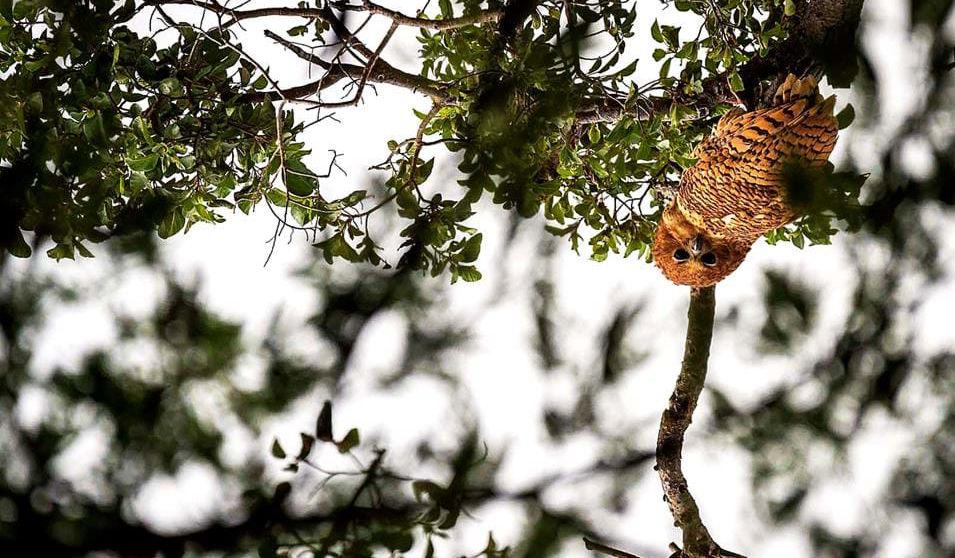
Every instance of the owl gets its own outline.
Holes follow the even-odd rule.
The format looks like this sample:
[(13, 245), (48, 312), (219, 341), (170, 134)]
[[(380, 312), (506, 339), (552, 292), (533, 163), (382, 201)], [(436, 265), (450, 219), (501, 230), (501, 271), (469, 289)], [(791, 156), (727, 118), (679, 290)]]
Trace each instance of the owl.
[(788, 223), (798, 217), (798, 210), (789, 202), (783, 175), (786, 165), (791, 163), (814, 166), (825, 164), (837, 140), (838, 126), (833, 114), (834, 96), (823, 100), (814, 77), (799, 79), (790, 74), (775, 93), (771, 107), (748, 112), (735, 108), (721, 118), (712, 134), (696, 150), (697, 163), (684, 172), (674, 198), (665, 209), (655, 234), (652, 252), (655, 263), (672, 282), (693, 287), (710, 286), (722, 280), (739, 266), (756, 240), (765, 233)]

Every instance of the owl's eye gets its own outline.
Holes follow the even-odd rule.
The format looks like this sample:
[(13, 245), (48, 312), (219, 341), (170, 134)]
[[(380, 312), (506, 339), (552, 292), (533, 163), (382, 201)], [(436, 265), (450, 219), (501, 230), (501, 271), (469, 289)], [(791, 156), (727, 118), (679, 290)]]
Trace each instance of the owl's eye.
[(705, 266), (710, 267), (715, 266), (717, 262), (717, 256), (712, 252), (707, 252), (701, 256), (700, 260)]
[(679, 263), (683, 263), (689, 260), (690, 255), (684, 248), (679, 248), (674, 251), (673, 256), (674, 260)]

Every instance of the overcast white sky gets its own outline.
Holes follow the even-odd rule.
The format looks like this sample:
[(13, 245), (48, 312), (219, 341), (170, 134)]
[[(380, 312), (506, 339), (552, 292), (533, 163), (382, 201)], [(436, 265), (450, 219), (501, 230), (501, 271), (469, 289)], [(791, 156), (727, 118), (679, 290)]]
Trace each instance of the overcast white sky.
[[(452, 393), (436, 381), (415, 377), (383, 392), (372, 381), (401, 361), (403, 317), (381, 315), (360, 340), (358, 354), (336, 409), (336, 422), (379, 433), (397, 463), (427, 431), (451, 444), (463, 420), (461, 408), (474, 415), (492, 452), (506, 452), (500, 483), (516, 490), (548, 474), (578, 470), (594, 460), (598, 442), (585, 433), (556, 446), (549, 441), (541, 422), (544, 406), (571, 404), (580, 379), (591, 376), (600, 358), (599, 336), (617, 308), (645, 305), (627, 342), (650, 354), (599, 401), (597, 422), (605, 430), (634, 431), (633, 448), (652, 449), (659, 415), (666, 404), (681, 357), (688, 292), (667, 282), (653, 267), (635, 259), (612, 258), (601, 264), (575, 254), (560, 240), (555, 267), (541, 270), (533, 254), (543, 227), (539, 218), (524, 223), (516, 248), (502, 252), (503, 217), (493, 208), (473, 220), (486, 235), (479, 265), (486, 278), (477, 284), (457, 284), (446, 290), (447, 304), (435, 320), (470, 320), (476, 336), (445, 368), (463, 379), (464, 392)], [(797, 381), (797, 373), (830, 348), (829, 340), (844, 322), (854, 281), (844, 235), (832, 245), (806, 248), (756, 246), (744, 265), (718, 288), (719, 317), (732, 307), (740, 309), (740, 321), (716, 331), (708, 383), (723, 388), (742, 407), (776, 386)], [(304, 262), (311, 248), (301, 235), (279, 245), (265, 267), (274, 220), (262, 207), (253, 217), (236, 215), (219, 226), (200, 226), (163, 244), (162, 257), (182, 279), (201, 278), (201, 297), (214, 311), (243, 323), (250, 344), (261, 337), (277, 308), (293, 342), (310, 343), (295, 330), (314, 308), (314, 292), (291, 273)], [(144, 316), (161, 296), (161, 282), (144, 269), (113, 270), (100, 261), (54, 262), (40, 258), (19, 264), (36, 266), (93, 294), (76, 304), (55, 309), (39, 339), (35, 373), (41, 378), (57, 365), (75, 363), (82, 353), (117, 340), (112, 311)], [(809, 556), (805, 533), (771, 530), (759, 520), (750, 500), (747, 457), (724, 440), (704, 440), (707, 394), (687, 443), (684, 468), (710, 531), (724, 547), (759, 556)], [(843, 134), (835, 160), (850, 156), (875, 164), (882, 134), (903, 122), (916, 102), (924, 46), (908, 43), (907, 2), (895, 0), (866, 1), (864, 46), (873, 53), (887, 94), (878, 130)], [(386, 140), (412, 136), (418, 123), (410, 108), (427, 108), (426, 99), (383, 85), (363, 106), (338, 113), (342, 123), (315, 128), (308, 141), (318, 155), (333, 147), (345, 155), (342, 164), (349, 174), (324, 183), (347, 192), (373, 180), (364, 169), (387, 155)], [(877, 507), (896, 454), (918, 438), (921, 424), (906, 430), (875, 417), (852, 445), (850, 464), (812, 495), (808, 512), (849, 533)], [(763, 272), (768, 269), (782, 270), (813, 285), (823, 285), (820, 323), (792, 355), (766, 357), (747, 342), (762, 322)], [(220, 506), (209, 495), (216, 485), (212, 470), (194, 463), (173, 479), (158, 479), (144, 488), (136, 508), (146, 522), (160, 530), (176, 530)], [(647, 558), (664, 556), (667, 542), (679, 539), (652, 473), (629, 493), (631, 506), (623, 518), (596, 511), (593, 516), (623, 545)], [(545, 376), (533, 350), (533, 296), (535, 279), (549, 272), (555, 282), (562, 367)], [(924, 350), (955, 345), (950, 315), (955, 286), (950, 278), (929, 291), (912, 284), (908, 294), (926, 301), (912, 326)], [(251, 452), (265, 454), (274, 434), (296, 447), (297, 432), (312, 428), (320, 393), (275, 420), (262, 438), (229, 445), (227, 458), (240, 461)], [(522, 528), (517, 507), (502, 505), (478, 511), (456, 551), (480, 549), (490, 529), (501, 545), (514, 541)], [(890, 543), (878, 556), (896, 558), (912, 556), (910, 538), (918, 529), (915, 518), (885, 527)], [(955, 222), (950, 214), (930, 211), (949, 273), (955, 261)], [(658, 2), (641, 2), (636, 43), (643, 60), (651, 60), (647, 29), (656, 16), (671, 20), (680, 14), (658, 14)], [(598, 499), (587, 484), (559, 487), (546, 496), (553, 504), (585, 507)], [(266, 61), (292, 84), (307, 79), (301, 66), (262, 48)], [(70, 465), (78, 476), (103, 443), (92, 434)], [(37, 420), (43, 413), (44, 395), (37, 391), (20, 410), (23, 420)], [(916, 146), (907, 156), (912, 172), (931, 172)], [(396, 51), (391, 58), (415, 72), (413, 54)], [(215, 393), (198, 395), (213, 417), (218, 407)], [(657, 72), (651, 64), (639, 65), (636, 81), (643, 81)], [(578, 540), (564, 549), (567, 556), (588, 555)], [(812, 460), (822, 471), (832, 466), (831, 456), (819, 455)], [(867, 265), (877, 266), (886, 255), (874, 252)], [(435, 170), (454, 176), (448, 159)], [(254, 383), (256, 362), (250, 360), (246, 374)], [(394, 44), (415, 47), (412, 34)], [(853, 96), (849, 91), (836, 91), (842, 104)], [(148, 352), (135, 351), (129, 358), (149, 358)], [(385, 3), (408, 10), (409, 1)]]

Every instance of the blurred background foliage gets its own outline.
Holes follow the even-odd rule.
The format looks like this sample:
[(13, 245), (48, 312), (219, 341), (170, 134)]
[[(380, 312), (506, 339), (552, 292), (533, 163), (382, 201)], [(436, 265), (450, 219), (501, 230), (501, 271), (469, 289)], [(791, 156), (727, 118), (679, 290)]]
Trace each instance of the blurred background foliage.
[[(518, 539), (506, 546), (493, 540), (465, 552), (489, 556), (552, 556), (584, 535), (607, 539), (606, 528), (587, 510), (555, 504), (544, 495), (565, 477), (549, 478), (516, 491), (498, 485), (501, 455), (487, 452), (475, 419), (462, 404), (460, 424), (448, 425), (449, 439), (421, 441), (414, 455), (393, 456), (370, 435), (335, 421), (334, 400), (347, 376), (358, 340), (374, 317), (393, 312), (403, 318), (406, 350), (402, 364), (376, 380), (384, 391), (411, 377), (425, 376), (453, 389), (462, 380), (446, 367), (472, 333), (468, 323), (446, 324), (438, 321), (447, 287), (417, 273), (361, 268), (357, 274), (317, 259), (299, 272), (316, 294), (303, 337), (292, 336), (277, 316), (267, 335), (251, 346), (242, 336), (243, 326), (206, 309), (197, 296), (199, 285), (185, 283), (168, 269), (154, 235), (131, 232), (103, 243), (102, 255), (117, 271), (143, 265), (162, 279), (163, 301), (149, 315), (114, 317), (120, 343), (84, 356), (75, 366), (37, 371), (35, 345), (53, 307), (99, 296), (96, 285), (77, 286), (3, 254), (0, 267), (0, 552), (4, 556), (209, 556), (276, 555), (363, 556), (384, 552), (432, 555), (432, 542), (453, 534), (470, 511), (502, 501), (520, 504), (527, 520)], [(763, 520), (777, 529), (793, 527), (810, 535), (814, 557), (867, 557), (886, 548), (884, 525), (914, 515), (921, 534), (906, 556), (939, 557), (955, 554), (955, 416), (955, 350), (920, 350), (912, 321), (922, 301), (911, 293), (953, 281), (937, 248), (951, 222), (955, 180), (953, 38), (942, 26), (951, 1), (912, 1), (911, 35), (924, 47), (928, 64), (927, 87), (912, 118), (885, 134), (877, 164), (860, 167), (850, 158), (846, 172), (870, 174), (862, 190), (860, 230), (844, 240), (853, 266), (841, 271), (856, 278), (847, 314), (829, 353), (793, 372), (793, 381), (752, 403), (741, 406), (732, 393), (711, 386), (703, 403), (705, 412), (691, 432), (746, 451), (751, 458), (752, 497)], [(641, 315), (640, 306), (619, 308), (602, 335), (603, 359), (576, 387), (571, 409), (549, 409), (540, 418), (554, 444), (582, 431), (599, 436), (602, 446), (581, 476), (601, 482), (604, 507), (615, 515), (627, 508), (626, 490), (651, 473), (652, 447), (635, 447), (627, 432), (604, 432), (594, 424), (599, 395), (641, 365), (649, 348), (626, 345)], [(848, 467), (850, 452), (864, 427), (874, 424), (887, 430), (928, 426), (923, 440), (906, 447), (893, 464), (893, 481), (858, 529), (848, 534), (804, 512), (823, 501), (813, 493)], [(818, 302), (824, 285), (806, 284), (781, 272), (770, 272), (763, 290), (766, 314), (753, 345), (760, 354), (795, 354), (826, 311)], [(197, 463), (213, 472), (212, 490), (222, 504), (174, 533), (145, 525), (135, 499), (156, 475), (173, 475)], [(537, 355), (544, 370), (556, 369), (567, 357), (559, 348), (560, 330), (573, 328), (554, 313), (554, 275), (542, 273), (533, 302)], [(860, 72), (853, 83), (857, 130), (878, 130), (885, 87), (864, 50), (856, 50)], [(301, 404), (310, 408), (316, 423), (294, 446), (260, 439), (279, 414)], [(79, 479), (69, 472), (91, 436), (101, 441), (94, 464)], [(560, 248), (552, 239), (531, 235), (539, 268), (548, 269)], [(913, 172), (903, 154), (914, 141), (930, 154), (929, 172)], [(249, 383), (238, 373), (249, 357), (263, 363), (257, 380)], [(732, 331), (743, 308), (727, 308), (717, 327)], [(40, 417), (25, 412), (39, 392), (47, 403)], [(229, 449), (241, 440), (253, 440), (254, 449), (236, 458)], [(320, 358), (304, 358), (300, 342), (317, 348)], [(510, 243), (521, 241), (515, 220)]]

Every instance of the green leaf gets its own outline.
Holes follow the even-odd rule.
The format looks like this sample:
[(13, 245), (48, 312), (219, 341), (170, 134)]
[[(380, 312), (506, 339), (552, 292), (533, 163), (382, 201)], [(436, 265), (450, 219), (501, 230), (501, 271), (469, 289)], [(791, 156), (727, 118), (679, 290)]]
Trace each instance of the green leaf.
[(130, 157), (125, 160), (131, 170), (143, 173), (153, 170), (156, 166), (159, 160), (159, 153), (154, 153), (140, 157)]
[(301, 448), (296, 458), (298, 460), (302, 460), (307, 458), (311, 452), (316, 438), (312, 436), (305, 433), (300, 433), (301, 438), (302, 442)]
[(75, 248), (83, 258), (93, 258), (94, 256), (92, 252), (88, 249), (81, 243), (78, 241), (74, 243)]
[(149, 126), (144, 119), (140, 116), (136, 116), (133, 120), (131, 124), (133, 130), (137, 133), (145, 140), (150, 140), (152, 136)]
[(745, 87), (743, 81), (738, 72), (734, 71), (729, 74), (729, 81), (732, 91), (742, 91)]
[(319, 440), (326, 442), (333, 442), (332, 425), (332, 405), (330, 401), (325, 401), (319, 415), (316, 424), (315, 437)]
[(793, 16), (796, 12), (796, 8), (794, 0), (785, 0), (784, 5), (784, 12), (786, 16)]
[(441, 14), (444, 18), (449, 18), (453, 16), (453, 12), (451, 2), (450, 0), (439, 0), (439, 6)]
[(170, 77), (165, 79), (161, 81), (159, 85), (159, 90), (161, 94), (168, 95), (178, 95), (181, 91), (181, 85), (179, 81), (174, 77)]
[(97, 111), (92, 116), (85, 119), (83, 123), (83, 133), (90, 142), (97, 145), (103, 143), (106, 139), (104, 127), (101, 113)]
[(474, 282), (478, 281), (482, 278), (482, 274), (475, 267), (471, 266), (458, 266), (456, 270), (458, 276), (466, 282)]
[(286, 452), (285, 452), (277, 438), (273, 440), (271, 448), (271, 453), (273, 457), (280, 459), (286, 458)]
[(331, 264), (336, 256), (351, 262), (357, 262), (361, 261), (361, 256), (345, 239), (341, 233), (336, 233), (324, 241), (314, 244), (315, 247), (321, 249), (326, 262)]
[(346, 453), (355, 447), (360, 443), (360, 439), (359, 432), (356, 428), (352, 428), (341, 441), (336, 443), (339, 453)]
[(293, 172), (286, 172), (284, 178), (285, 182), (285, 186), (289, 193), (299, 196), (309, 196), (314, 192), (317, 182), (314, 178)]
[(792, 238), (792, 242), (797, 248), (802, 249), (804, 248), (804, 242), (805, 238), (802, 234), (797, 232)]
[(422, 163), (420, 162), (416, 168), (415, 175), (415, 183), (419, 185), (423, 183), (427, 180), (431, 173), (433, 169), (434, 161), (434, 157)]
[(669, 76), (669, 71), (671, 63), (673, 59), (669, 57), (662, 65), (660, 69), (659, 75), (661, 79)]
[(43, 98), (41, 92), (37, 91), (30, 95), (28, 99), (28, 106), (36, 113), (42, 112), (43, 108)]
[(18, 228), (14, 229), (13, 243), (7, 248), (10, 254), (16, 257), (23, 258), (27, 258), (31, 256), (32, 250), (23, 237), (22, 233)]
[(664, 41), (670, 49), (676, 49), (679, 45), (679, 37), (680, 27), (665, 25), (659, 28), (662, 32)]
[(438, 502), (446, 500), (447, 490), (443, 487), (432, 481), (426, 480), (417, 480), (412, 482), (412, 492), (417, 502), (422, 502), (425, 495), (433, 501)]
[(343, 199), (344, 205), (349, 206), (353, 206), (357, 204), (363, 200), (367, 197), (367, 190), (356, 190)]
[(150, 181), (142, 172), (130, 172), (130, 179), (129, 183), (131, 192), (134, 195), (150, 185)]
[(838, 127), (840, 130), (848, 127), (854, 121), (855, 117), (855, 113), (854, 108), (851, 104), (847, 104), (845, 108), (841, 111), (840, 111), (836, 117), (838, 123)]
[(168, 238), (179, 232), (185, 225), (185, 218), (181, 207), (177, 207), (168, 213), (159, 224), (158, 231), (160, 238)]
[(72, 243), (60, 243), (46, 252), (48, 256), (59, 261), (63, 259), (74, 259), (74, 248)]
[(460, 262), (469, 263), (476, 261), (479, 256), (481, 248), (483, 235), (479, 233), (474, 235), (466, 240), (463, 247), (460, 252)]
[(655, 41), (660, 43), (664, 42), (664, 38), (657, 20), (654, 21), (651, 27), (651, 36)]

